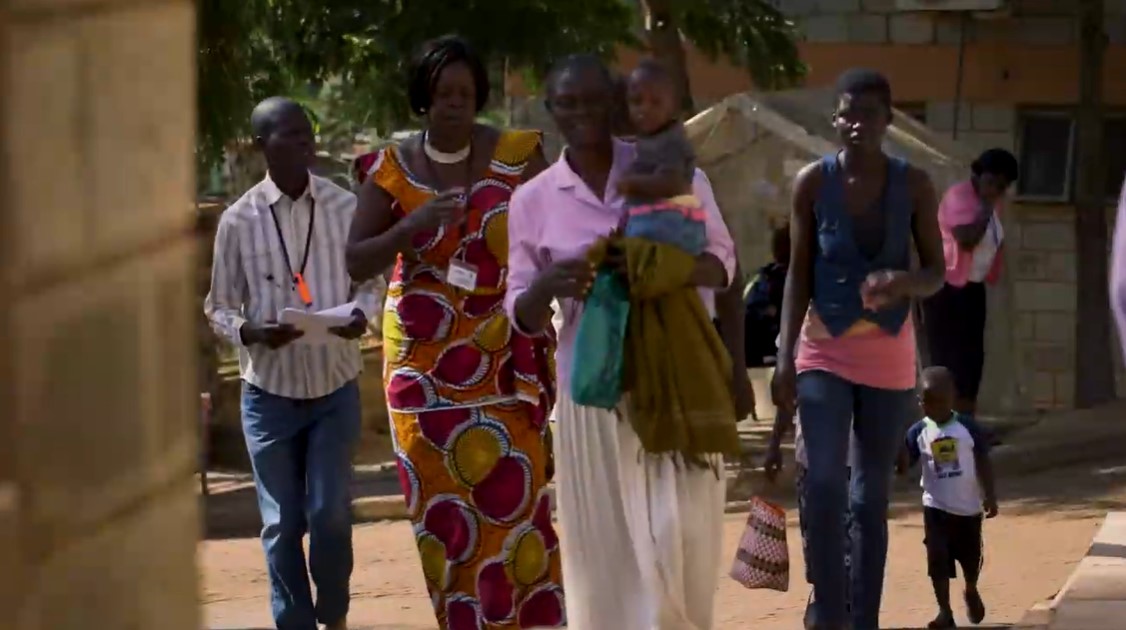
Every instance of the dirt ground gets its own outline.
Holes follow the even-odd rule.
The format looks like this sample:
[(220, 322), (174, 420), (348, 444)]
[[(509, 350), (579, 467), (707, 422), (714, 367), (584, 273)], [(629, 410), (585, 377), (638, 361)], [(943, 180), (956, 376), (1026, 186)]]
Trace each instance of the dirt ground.
[[(1116, 463), (1092, 464), (999, 482), (1004, 499), (1002, 516), (986, 525), (987, 562), (981, 585), (989, 608), (988, 623), (1002, 626), (1017, 621), (1030, 606), (1054, 595), (1085, 552), (1106, 511), (1126, 509), (1126, 466)], [(408, 523), (396, 522), (358, 526), (355, 531), (356, 568), (353, 580), (353, 629), (433, 629), (435, 625)], [(204, 541), (199, 547), (204, 612), (211, 629), (252, 630), (271, 628), (267, 596), (267, 584), (260, 547), (256, 539)], [(914, 482), (903, 480), (894, 503), (889, 525), (891, 538), (882, 619), (884, 628), (920, 628), (934, 616), (933, 602), (925, 572), (921, 517)], [(808, 588), (803, 582), (800, 546), (794, 521), (789, 530), (793, 566), (790, 592), (747, 591), (723, 577), (716, 599), (716, 630), (792, 630), (799, 627)], [(743, 527), (744, 515), (732, 514), (726, 518), (724, 564), (718, 569), (725, 573)]]

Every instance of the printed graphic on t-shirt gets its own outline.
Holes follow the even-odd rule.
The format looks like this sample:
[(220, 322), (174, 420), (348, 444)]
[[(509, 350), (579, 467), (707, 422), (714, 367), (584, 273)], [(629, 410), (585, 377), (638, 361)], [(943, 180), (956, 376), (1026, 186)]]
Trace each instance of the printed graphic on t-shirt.
[(958, 452), (958, 443), (956, 438), (950, 437), (943, 437), (932, 441), (931, 450), (936, 474), (939, 479), (958, 477), (962, 475)]

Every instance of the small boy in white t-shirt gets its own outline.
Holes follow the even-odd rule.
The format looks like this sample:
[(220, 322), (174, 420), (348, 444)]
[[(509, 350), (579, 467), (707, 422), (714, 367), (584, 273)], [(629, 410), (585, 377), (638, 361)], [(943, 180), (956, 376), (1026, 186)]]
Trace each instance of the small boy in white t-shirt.
[(934, 629), (956, 628), (950, 600), (950, 580), (956, 577), (956, 565), (961, 564), (965, 581), (964, 598), (970, 620), (979, 625), (986, 617), (986, 610), (978, 589), (978, 581), (983, 564), (982, 518), (994, 518), (998, 512), (993, 473), (989, 457), (990, 443), (972, 417), (953, 413), (954, 385), (952, 374), (945, 367), (930, 367), (922, 372), (922, 403), (925, 417), (910, 428), (905, 442), (911, 466), (921, 460), (925, 534), (928, 568), (940, 613), (927, 627)]

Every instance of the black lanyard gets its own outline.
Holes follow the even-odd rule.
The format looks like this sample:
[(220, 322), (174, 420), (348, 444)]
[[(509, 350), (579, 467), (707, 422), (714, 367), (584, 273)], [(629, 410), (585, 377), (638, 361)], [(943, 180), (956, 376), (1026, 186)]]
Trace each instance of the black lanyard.
[[(304, 274), (308, 261), (311, 248), (311, 240), (313, 232), (315, 216), (315, 202), (310, 196), (310, 215), (305, 242), (305, 247), (300, 269), (294, 271), (280, 224), (275, 211), (275, 204), (270, 205), (271, 216), (273, 220), (286, 264), (287, 270), (290, 271), (291, 279), (295, 287), (302, 282)], [(293, 205), (291, 205), (291, 212), (293, 212)], [(296, 201), (292, 202), (295, 206)]]

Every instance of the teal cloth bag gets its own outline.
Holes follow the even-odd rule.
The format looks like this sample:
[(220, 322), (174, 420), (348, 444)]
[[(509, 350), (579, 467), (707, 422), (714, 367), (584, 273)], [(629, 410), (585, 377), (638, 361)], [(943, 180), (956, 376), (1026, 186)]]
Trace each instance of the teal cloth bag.
[(572, 399), (579, 405), (606, 409), (615, 409), (621, 397), (624, 360), (624, 344), (630, 309), (628, 288), (620, 276), (612, 271), (603, 269), (598, 271), (586, 300), (579, 324), (572, 357), (571, 376)]

